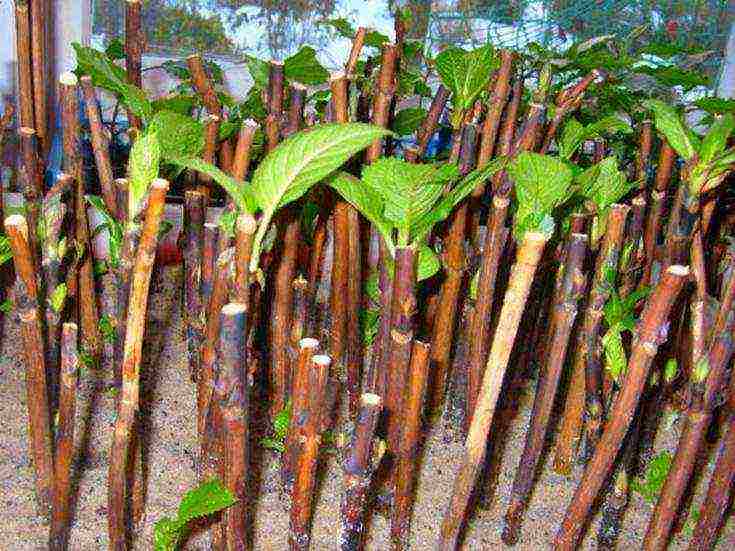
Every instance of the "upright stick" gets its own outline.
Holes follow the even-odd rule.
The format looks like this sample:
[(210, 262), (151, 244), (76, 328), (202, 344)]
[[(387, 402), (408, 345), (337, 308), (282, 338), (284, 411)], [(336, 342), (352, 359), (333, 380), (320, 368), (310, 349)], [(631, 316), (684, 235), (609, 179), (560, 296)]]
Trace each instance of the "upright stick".
[(39, 313), (37, 277), (28, 241), (28, 228), (26, 220), (20, 215), (11, 215), (5, 219), (4, 226), (12, 250), (17, 283), (15, 293), (15, 306), (20, 320), (26, 365), (26, 387), (29, 425), (30, 447), (35, 476), (36, 497), (38, 510), (42, 516), (48, 517), (52, 500), (53, 462), (48, 391), (45, 372), (43, 331)]
[(28, 3), (16, 2), (15, 16), (16, 20), (16, 57), (18, 65), (18, 97), (20, 121), (20, 126), (35, 128), (34, 105), (34, 92), (32, 82), (32, 71), (31, 38), (29, 12)]
[(56, 434), (56, 446), (55, 469), (52, 521), (50, 533), (49, 548), (53, 551), (64, 551), (67, 547), (69, 515), (70, 511), (71, 475), (71, 468), (73, 464), (75, 412), (77, 377), (79, 362), (77, 347), (78, 336), (76, 323), (64, 323), (62, 331), (61, 358), (61, 389), (59, 401), (59, 422)]
[(199, 356), (204, 336), (203, 307), (201, 292), (202, 258), (205, 212), (204, 196), (197, 191), (190, 190), (185, 192), (184, 210), (183, 239), (184, 291), (183, 298), (189, 372), (191, 379), (195, 382), (199, 369)]
[(157, 179), (150, 186), (148, 205), (132, 276), (128, 314), (126, 322), (125, 341), (122, 369), (123, 381), (111, 448), (108, 484), (108, 529), (110, 541), (109, 550), (114, 551), (123, 551), (127, 548), (125, 528), (126, 475), (128, 471), (128, 461), (133, 440), (133, 431), (139, 406), (140, 369), (142, 360), (142, 349), (145, 330), (149, 287), (154, 262), (160, 223), (163, 213), (168, 184), (165, 180)]
[[(142, 89), (142, 58), (143, 40), (141, 16), (141, 12), (142, 4), (141, 0), (126, 0), (125, 27), (125, 49), (126, 67), (128, 82)], [(137, 129), (141, 129), (141, 122), (140, 118), (129, 110), (128, 114), (130, 126)]]
[(46, 52), (48, 48), (47, 31), (47, 10), (48, 4), (47, 0), (30, 0), (31, 51), (32, 65), (34, 122), (41, 148), (42, 156), (49, 149), (47, 98), (49, 92), (48, 81), (48, 69), (46, 61)]
[(624, 385), (610, 413), (608, 422), (593, 456), (587, 465), (582, 479), (568, 508), (563, 522), (557, 534), (554, 544), (557, 550), (575, 550), (590, 510), (610, 471), (632, 419), (648, 377), (650, 368), (659, 346), (666, 336), (666, 324), (671, 308), (689, 273), (688, 268), (680, 265), (674, 265), (667, 270), (649, 298), (642, 314), (636, 341), (633, 348)]
[(448, 551), (457, 548), (462, 522), (465, 516), (474, 484), (485, 457), (488, 435), (501, 389), (503, 380), (515, 338), (530, 290), (535, 272), (542, 255), (547, 239), (546, 234), (527, 232), (519, 248), (516, 260), (512, 270), (485, 371), (481, 389), (466, 441), (464, 455), (455, 479), (452, 497), (444, 518), (437, 547)]

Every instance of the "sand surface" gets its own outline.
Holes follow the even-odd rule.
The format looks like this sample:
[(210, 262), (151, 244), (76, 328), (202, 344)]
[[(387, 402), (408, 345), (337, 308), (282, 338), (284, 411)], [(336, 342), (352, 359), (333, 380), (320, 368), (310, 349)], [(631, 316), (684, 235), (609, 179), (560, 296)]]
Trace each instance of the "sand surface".
[[(146, 516), (133, 535), (135, 550), (152, 550), (153, 524), (164, 515), (174, 514), (179, 498), (196, 483), (195, 464), (197, 453), (195, 413), (195, 391), (185, 367), (185, 345), (179, 295), (181, 272), (179, 268), (164, 268), (155, 275), (144, 355), (144, 407), (148, 484)], [(0, 361), (0, 498), (4, 514), (0, 527), (0, 550), (27, 551), (44, 549), (49, 527), (35, 515), (32, 472), (27, 451), (27, 416), (21, 339), (16, 325), (8, 316)], [(106, 479), (114, 413), (114, 396), (106, 390), (110, 372), (103, 366), (97, 369), (81, 369), (76, 422), (75, 509), (69, 548), (73, 551), (106, 550)], [(461, 453), (461, 444), (437, 422), (430, 429), (424, 446), (412, 527), (412, 549), (433, 549)], [(535, 385), (532, 379), (522, 390), (518, 410), (501, 445), (497, 484), (487, 509), (475, 509), (464, 539), (465, 550), (496, 549), (503, 546), (500, 537), (512, 479), (524, 442)], [(252, 487), (254, 497), (253, 549), (287, 550), (288, 524), (287, 501), (280, 495), (277, 473), (277, 455), (255, 446)], [(568, 479), (552, 471), (547, 460), (538, 478), (516, 550), (548, 549), (581, 474), (579, 466)], [(341, 473), (336, 454), (325, 454), (313, 526), (313, 550), (339, 549)], [(633, 493), (619, 540), (618, 549), (639, 549), (653, 507)], [(389, 522), (377, 513), (370, 519), (366, 550), (388, 549)], [(717, 549), (735, 549), (735, 523), (731, 519), (722, 531)], [(660, 432), (658, 449), (675, 446), (678, 430), (676, 423)], [(207, 550), (207, 537), (194, 535), (184, 547), (189, 550)], [(598, 518), (594, 518), (581, 549), (594, 549)], [(670, 549), (686, 549), (688, 535), (683, 533), (675, 538)], [(700, 476), (695, 507), (708, 479)], [(706, 475), (712, 467), (714, 451), (710, 449)]]

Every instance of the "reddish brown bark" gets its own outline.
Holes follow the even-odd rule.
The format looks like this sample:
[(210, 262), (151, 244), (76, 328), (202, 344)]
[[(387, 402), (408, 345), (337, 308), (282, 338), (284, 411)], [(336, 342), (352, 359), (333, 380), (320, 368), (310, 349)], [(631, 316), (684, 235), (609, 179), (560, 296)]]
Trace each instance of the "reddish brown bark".
[(633, 348), (624, 385), (610, 413), (608, 422), (593, 456), (589, 461), (554, 542), (555, 548), (559, 550), (571, 550), (575, 549), (590, 510), (608, 475), (631, 422), (650, 371), (651, 365), (661, 342), (665, 339), (667, 322), (671, 308), (688, 275), (688, 268), (675, 264), (665, 272), (647, 302), (641, 317), (637, 340)]
[[(378, 77), (376, 88), (373, 99), (372, 124), (383, 127), (388, 127), (390, 107), (394, 92), (398, 50), (396, 46), (392, 44), (388, 44), (383, 47), (381, 61), (381, 65)], [(383, 149), (383, 139), (378, 139), (368, 147), (366, 154), (366, 160), (369, 164), (382, 155)]]
[(183, 298), (189, 372), (191, 379), (195, 382), (199, 369), (199, 356), (204, 336), (203, 305), (201, 293), (203, 225), (205, 218), (205, 210), (204, 196), (197, 191), (185, 191), (183, 241), (184, 291)]
[(349, 79), (354, 74), (360, 54), (362, 50), (367, 32), (367, 27), (359, 27), (356, 32), (354, 39), (353, 37), (352, 45), (348, 59), (348, 60), (345, 66), (345, 73)]
[(238, 135), (231, 171), (232, 176), (239, 180), (244, 180), (248, 174), (251, 158), (251, 154), (252, 146), (255, 134), (259, 126), (258, 123), (251, 119), (244, 121)]
[(651, 204), (646, 221), (644, 235), (644, 268), (641, 285), (650, 285), (652, 281), (652, 272), (656, 255), (660, 232), (662, 224), (662, 218), (673, 167), (676, 158), (676, 154), (672, 147), (664, 139), (661, 145), (654, 187), (651, 193)]
[(35, 128), (34, 105), (34, 93), (32, 81), (32, 69), (31, 40), (29, 7), (27, 3), (17, 2), (15, 12), (16, 34), (16, 57), (18, 65), (18, 97), (20, 126)]
[(219, 100), (213, 83), (207, 74), (201, 57), (198, 53), (187, 57), (187, 65), (190, 71), (192, 78), (192, 83), (194, 88), (200, 96), (207, 111), (210, 115), (214, 115), (218, 117), (222, 117), (222, 106)]
[[(141, 0), (126, 0), (125, 25), (125, 51), (126, 69), (128, 82), (142, 89), (142, 53), (144, 42), (144, 37), (142, 31), (142, 27), (141, 14), (142, 4)], [(128, 116), (131, 128), (142, 129), (141, 122), (139, 117), (128, 110)]]
[(418, 153), (419, 159), (425, 154), (427, 146), (437, 127), (441, 116), (449, 99), (450, 91), (442, 85), (439, 85), (431, 104), (426, 117), (417, 131)]

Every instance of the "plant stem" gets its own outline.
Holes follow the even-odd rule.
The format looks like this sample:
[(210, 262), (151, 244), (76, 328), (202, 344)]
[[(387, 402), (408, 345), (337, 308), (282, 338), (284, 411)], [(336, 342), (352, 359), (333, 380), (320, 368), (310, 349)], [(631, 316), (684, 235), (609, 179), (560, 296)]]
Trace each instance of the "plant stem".
[(359, 27), (356, 32), (355, 36), (353, 39), (351, 48), (348, 60), (345, 66), (345, 73), (348, 78), (352, 78), (354, 74), (360, 54), (362, 50), (367, 32), (367, 27)]
[(636, 341), (632, 351), (624, 384), (609, 416), (608, 422), (593, 456), (587, 466), (556, 537), (554, 544), (556, 550), (570, 550), (575, 549), (590, 510), (609, 473), (621, 445), (630, 425), (648, 377), (651, 365), (660, 344), (665, 338), (668, 318), (673, 304), (690, 272), (687, 267), (675, 265), (668, 268), (649, 298), (642, 314)]
[(157, 179), (150, 185), (149, 200), (132, 275), (128, 313), (126, 322), (125, 341), (122, 369), (123, 381), (111, 448), (108, 484), (108, 529), (110, 541), (109, 550), (124, 551), (127, 547), (125, 532), (125, 514), (126, 474), (128, 470), (128, 459), (133, 439), (132, 433), (139, 407), (140, 370), (142, 359), (142, 350), (147, 310), (148, 294), (154, 262), (159, 228), (163, 213), (168, 184), (165, 180)]
[(75, 231), (76, 248), (79, 252), (77, 260), (78, 272), (78, 300), (80, 325), (82, 341), (81, 349), (96, 358), (99, 353), (100, 341), (91, 245), (90, 243), (85, 195), (85, 184), (80, 142), (79, 111), (77, 78), (72, 72), (62, 73), (59, 79), (59, 85), (62, 108), (64, 171), (73, 176), (76, 182), (76, 192), (74, 197)]
[(61, 358), (61, 373), (59, 421), (56, 433), (56, 449), (55, 453), (53, 502), (49, 546), (52, 551), (62, 551), (66, 549), (67, 545), (70, 511), (71, 483), (71, 468), (73, 464), (74, 452), (74, 434), (76, 391), (79, 362), (77, 347), (78, 337), (76, 324), (70, 323), (64, 323), (62, 331)]
[(421, 422), (429, 365), (430, 347), (428, 343), (413, 341), (410, 366), (405, 388), (406, 399), (403, 405), (402, 414), (403, 424), (397, 460), (395, 492), (391, 522), (391, 545), (394, 550), (409, 549), (409, 543), (411, 516), (414, 499), (413, 492), (420, 438)]
[(359, 551), (363, 547), (364, 511), (369, 485), (376, 467), (380, 462), (385, 447), (375, 447), (375, 431), (382, 408), (382, 399), (377, 394), (365, 393), (360, 396), (360, 404), (350, 445), (342, 459), (343, 477), (343, 491), (341, 503), (341, 511), (343, 531), (341, 542), (341, 551)]
[[(145, 40), (142, 30), (141, 12), (142, 6), (141, 0), (126, 0), (125, 23), (125, 63), (128, 82), (133, 85), (142, 88), (142, 50)], [(140, 118), (128, 110), (128, 118), (131, 127), (139, 130), (142, 128)]]
[(245, 305), (250, 309), (250, 276), (249, 267), (252, 251), (253, 238), (257, 228), (255, 219), (249, 213), (241, 213), (237, 219), (235, 229), (235, 287), (233, 292), (234, 300)]
[(200, 54), (194, 54), (187, 57), (187, 65), (191, 74), (193, 87), (199, 95), (208, 113), (222, 118), (222, 106), (219, 100), (213, 83), (207, 74)]
[(268, 90), (267, 115), (265, 123), (266, 145), (266, 151), (269, 152), (275, 148), (280, 140), (281, 125), (281, 121), (283, 114), (284, 90), (284, 66), (282, 62), (276, 61), (271, 61), (270, 65), (268, 85)]
[(586, 308), (575, 361), (583, 362), (585, 367), (586, 407), (585, 433), (588, 453), (593, 454), (601, 433), (604, 416), (602, 395), (603, 389), (602, 379), (603, 375), (599, 341), (603, 317), (603, 310), (612, 290), (612, 285), (608, 278), (610, 272), (617, 273), (618, 263), (625, 227), (625, 221), (630, 208), (626, 205), (613, 204), (608, 215), (607, 228), (597, 258), (588, 301)]
[(362, 299), (362, 262), (360, 232), (360, 218), (356, 209), (350, 207), (348, 211), (349, 261), (349, 269), (347, 296), (347, 356), (346, 360), (347, 378), (347, 384), (350, 412), (352, 416), (357, 415), (360, 395), (361, 370), (363, 362), (363, 348), (360, 327), (359, 315)]
[(197, 191), (187, 190), (185, 194), (184, 208), (183, 239), (184, 293), (183, 299), (184, 305), (189, 373), (192, 381), (196, 381), (199, 370), (199, 356), (204, 334), (203, 313), (203, 304), (201, 298), (202, 253), (203, 227), (206, 209), (203, 195)]
[(238, 138), (235, 150), (231, 169), (231, 173), (233, 177), (239, 180), (243, 180), (247, 177), (251, 161), (252, 147), (256, 131), (259, 127), (258, 123), (251, 119), (247, 119), (243, 124), (238, 134)]
[(52, 498), (53, 462), (48, 394), (44, 358), (43, 331), (39, 312), (37, 278), (36, 270), (33, 264), (28, 239), (28, 227), (25, 218), (19, 215), (11, 215), (4, 220), (5, 231), (11, 246), (16, 276), (15, 294), (14, 299), (20, 322), (26, 363), (26, 385), (30, 447), (35, 476), (36, 503), (42, 517), (48, 517)]
[(35, 128), (34, 105), (34, 91), (32, 81), (32, 63), (29, 7), (27, 3), (17, 2), (15, 9), (16, 37), (16, 57), (18, 65), (18, 97), (20, 126)]
[(528, 232), (519, 246), (516, 261), (511, 274), (486, 367), (480, 394), (467, 437), (464, 456), (455, 479), (453, 493), (449, 507), (445, 514), (438, 543), (438, 549), (451, 550), (457, 548), (461, 527), (468, 505), (473, 486), (484, 461), (488, 436), (503, 379), (521, 318), (537, 266), (539, 262), (547, 240), (546, 236), (540, 233)]
[(39, 221), (41, 217), (41, 203), (44, 192), (42, 168), (41, 160), (38, 155), (38, 148), (35, 129), (22, 126), (18, 131), (23, 160), (24, 178), (21, 178), (25, 210), (28, 218), (29, 232), (29, 245), (33, 258), (34, 264), (39, 265), (40, 246), (38, 233)]
[(418, 148), (417, 155), (419, 159), (425, 155), (428, 144), (435, 132), (442, 114), (450, 97), (450, 91), (444, 86), (440, 84), (436, 92), (429, 109), (426, 117), (417, 131), (417, 136)]
[(525, 445), (513, 482), (511, 501), (505, 517), (505, 528), (503, 532), (503, 540), (508, 546), (517, 543), (519, 529), (524, 511), (533, 487), (548, 427), (554, 400), (578, 310), (578, 305), (586, 287), (586, 275), (584, 271), (584, 263), (587, 252), (588, 236), (581, 234), (571, 234), (568, 240), (564, 263), (560, 264), (559, 273), (560, 286), (558, 287), (548, 332), (549, 351), (540, 374)]
[(294, 426), (295, 442), (294, 457), (295, 475), (290, 516), (289, 548), (293, 551), (310, 549), (311, 536), (311, 522), (313, 506), (313, 496), (316, 479), (316, 470), (319, 448), (321, 441), (321, 421), (324, 408), (324, 397), (330, 362), (329, 356), (316, 355), (311, 358), (311, 367), (308, 374), (308, 403), (306, 408), (301, 410), (294, 409), (292, 420)]
[(50, 142), (48, 138), (48, 108), (47, 104), (48, 84), (48, 69), (46, 61), (46, 52), (48, 48), (47, 31), (48, 25), (46, 15), (47, 6), (46, 2), (30, 1), (31, 51), (33, 94), (34, 127), (37, 132), (42, 153), (47, 152), (50, 147)]
[(109, 143), (102, 124), (95, 90), (90, 76), (86, 75), (79, 79), (84, 96), (86, 113), (89, 122), (92, 146), (103, 200), (107, 209), (112, 216), (119, 219), (118, 206), (116, 201), (114, 180), (109, 151)]
[(303, 125), (304, 108), (306, 100), (307, 88), (299, 83), (292, 83), (289, 87), (289, 108), (286, 123), (282, 132), (284, 139), (299, 131)]

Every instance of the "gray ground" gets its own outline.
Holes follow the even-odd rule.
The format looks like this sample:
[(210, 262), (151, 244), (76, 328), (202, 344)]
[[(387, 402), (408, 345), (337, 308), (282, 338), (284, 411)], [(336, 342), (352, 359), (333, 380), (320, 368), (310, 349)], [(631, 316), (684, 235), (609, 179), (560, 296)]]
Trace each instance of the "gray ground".
[[(135, 534), (135, 549), (152, 549), (152, 528), (156, 520), (175, 511), (179, 498), (195, 484), (196, 433), (194, 387), (189, 381), (184, 362), (185, 347), (177, 291), (181, 273), (175, 268), (163, 270), (154, 281), (146, 350), (147, 359), (144, 401), (151, 411), (145, 432), (149, 440), (147, 463), (149, 469), (147, 509), (144, 520)], [(0, 435), (0, 498), (5, 515), (0, 525), (0, 550), (24, 551), (45, 549), (48, 527), (35, 516), (32, 476), (27, 450), (27, 419), (21, 343), (18, 329), (8, 319), (0, 362), (0, 416), (3, 431)], [(106, 478), (114, 411), (114, 397), (105, 391), (105, 371), (84, 369), (81, 374), (77, 418), (76, 508), (70, 539), (72, 551), (106, 549)], [(426, 441), (412, 526), (413, 549), (430, 549), (435, 541), (461, 453), (461, 444), (446, 438), (439, 422)], [(495, 549), (502, 545), (500, 534), (513, 474), (521, 452), (535, 383), (530, 383), (521, 400), (520, 414), (511, 423), (502, 455), (497, 487), (489, 510), (478, 510), (471, 522), (465, 540), (465, 549)], [(537, 483), (516, 549), (528, 550), (548, 548), (582, 471), (578, 466), (570, 479), (554, 474), (548, 461)], [(287, 549), (288, 515), (276, 483), (274, 454), (259, 453), (263, 474), (258, 476), (253, 548), (263, 550)], [(334, 454), (327, 458), (313, 525), (313, 549), (337, 549), (340, 532), (339, 501), (342, 477)], [(640, 548), (651, 508), (639, 495), (633, 495), (619, 542), (619, 549)], [(376, 514), (370, 523), (367, 550), (387, 549), (388, 521)], [(717, 549), (735, 549), (735, 525), (731, 520), (724, 529)], [(662, 433), (658, 447), (671, 447), (676, 441), (676, 424)], [(595, 518), (581, 549), (593, 549), (597, 523)], [(206, 550), (204, 537), (192, 538), (185, 549)], [(685, 533), (677, 537), (670, 549), (685, 549), (689, 537)], [(699, 494), (706, 485), (705, 477), (701, 477)]]

